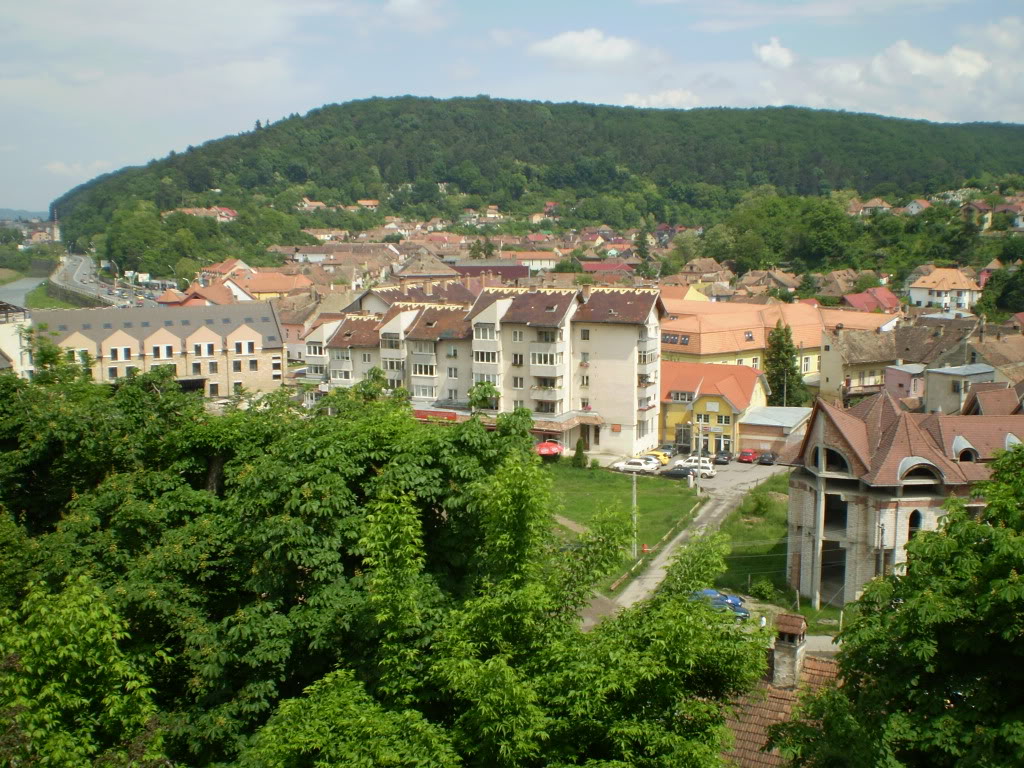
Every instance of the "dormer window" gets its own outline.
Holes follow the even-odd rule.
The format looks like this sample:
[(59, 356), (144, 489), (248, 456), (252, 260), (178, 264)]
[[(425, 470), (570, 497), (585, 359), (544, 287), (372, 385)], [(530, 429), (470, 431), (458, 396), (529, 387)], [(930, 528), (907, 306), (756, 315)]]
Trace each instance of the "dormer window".
[(753, 331), (749, 330), (747, 332), (746, 330), (744, 336), (746, 341), (752, 341), (754, 340), (754, 336)]

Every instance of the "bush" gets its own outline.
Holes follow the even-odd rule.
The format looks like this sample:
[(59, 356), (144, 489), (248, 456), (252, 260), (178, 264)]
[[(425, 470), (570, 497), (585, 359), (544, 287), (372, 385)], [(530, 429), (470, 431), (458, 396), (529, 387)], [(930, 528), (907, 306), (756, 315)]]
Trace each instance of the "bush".
[(775, 602), (779, 596), (779, 591), (769, 579), (762, 577), (753, 583), (750, 589), (751, 596), (767, 602)]
[(598, 459), (595, 458), (590, 460), (590, 468), (592, 469), (596, 469), (600, 468), (600, 464)]
[(572, 466), (579, 468), (586, 468), (587, 464), (587, 458), (584, 449), (584, 442), (582, 438), (579, 438), (576, 443), (574, 454), (572, 458)]

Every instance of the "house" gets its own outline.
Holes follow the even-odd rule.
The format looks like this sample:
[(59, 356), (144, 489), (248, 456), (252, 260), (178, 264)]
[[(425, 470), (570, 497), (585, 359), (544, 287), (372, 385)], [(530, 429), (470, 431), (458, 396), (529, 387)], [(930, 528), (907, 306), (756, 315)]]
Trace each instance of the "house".
[(739, 449), (752, 449), (759, 452), (770, 451), (780, 454), (790, 449), (794, 443), (802, 440), (811, 411), (811, 407), (793, 406), (765, 406), (751, 407), (739, 420)]
[(788, 293), (795, 291), (801, 285), (802, 279), (791, 273), (772, 269), (774, 270), (752, 270), (746, 273), (736, 281), (736, 287), (746, 289), (752, 293), (762, 293), (773, 288)]
[(989, 229), (992, 224), (993, 208), (989, 203), (983, 200), (972, 200), (962, 205), (960, 209), (961, 216), (964, 220), (973, 224), (983, 231)]
[(739, 451), (738, 423), (749, 409), (766, 405), (769, 389), (763, 373), (757, 369), (747, 366), (678, 362), (665, 360), (661, 366), (661, 443), (673, 443), (680, 453), (702, 452)]
[(891, 211), (892, 207), (888, 202), (881, 198), (877, 197), (861, 203), (859, 214), (861, 216), (869, 216), (881, 213), (887, 213)]
[(993, 381), (993, 382), (972, 384), (961, 411), (962, 415), (986, 415), (990, 416), (1013, 415), (1021, 412), (1021, 398), (1024, 393), (1024, 385), (1013, 386), (1010, 382)]
[(360, 208), (375, 212), (377, 211), (380, 205), (380, 201), (376, 199), (362, 199), (355, 202)]
[(0, 372), (9, 371), (18, 376), (26, 376), (31, 367), (31, 352), (24, 342), (24, 334), (29, 328), (31, 319), (29, 311), (21, 307), (0, 301)]
[(978, 284), (983, 289), (990, 278), (994, 273), (1004, 268), (1004, 266), (998, 258), (994, 258), (984, 267), (979, 272)]
[(304, 274), (285, 274), (274, 271), (261, 271), (245, 274), (235, 274), (223, 280), (222, 284), (232, 291), (238, 301), (256, 300), (261, 301), (284, 296), (294, 291), (305, 289), (313, 285), (313, 281)]
[(37, 326), (45, 324), (56, 343), (77, 358), (86, 353), (93, 360), (92, 377), (96, 382), (113, 383), (134, 372), (144, 372), (159, 367), (171, 367), (183, 389), (202, 392), (211, 397), (225, 396), (242, 391), (270, 391), (281, 386), (283, 367), (283, 346), (279, 321), (271, 304), (267, 302), (249, 302), (242, 304), (164, 308), (110, 308), (71, 310), (37, 310), (32, 313), (32, 325)]
[(879, 286), (866, 289), (864, 292), (843, 295), (843, 304), (859, 311), (868, 312), (896, 313), (900, 310), (901, 304), (900, 300), (891, 290), (884, 286)]
[(947, 366), (926, 369), (925, 374), (924, 410), (928, 413), (939, 413), (956, 414), (962, 411), (972, 386), (996, 381), (996, 368), (983, 363), (975, 363), (961, 366)]
[(905, 409), (912, 411), (919, 410), (923, 402), (925, 383), (924, 371), (928, 368), (924, 363), (902, 363), (886, 366), (884, 372), (883, 389)]
[(779, 614), (775, 619), (776, 638), (769, 654), (768, 672), (752, 691), (735, 701), (725, 723), (734, 736), (732, 746), (722, 756), (726, 764), (740, 768), (780, 768), (788, 762), (777, 750), (765, 751), (770, 726), (788, 722), (804, 694), (813, 692), (836, 683), (839, 669), (834, 660), (808, 655), (806, 643), (807, 622), (803, 616), (796, 614)]
[(613, 274), (622, 277), (631, 276), (634, 271), (631, 265), (620, 259), (609, 259), (602, 261), (585, 261), (581, 263), (582, 268), (585, 273), (590, 274), (598, 273)]
[(849, 268), (838, 270), (834, 270), (824, 274), (818, 274), (812, 275), (817, 285), (817, 291), (818, 295), (839, 297), (854, 292), (854, 287), (862, 277), (878, 278), (878, 274), (872, 270), (859, 270)]
[(906, 543), (919, 531), (936, 529), (948, 497), (962, 497), (969, 507), (984, 505), (972, 496), (971, 485), (990, 476), (989, 464), (998, 452), (1020, 443), (1024, 435), (1024, 415), (977, 416), (906, 413), (886, 391), (844, 410), (817, 400), (800, 451), (785, 462), (795, 467), (790, 476), (788, 539), (788, 567), (790, 582), (816, 608), (825, 603), (840, 606), (858, 598), (868, 580), (888, 574), (906, 560)]
[(326, 210), (328, 206), (324, 202), (312, 200), (304, 196), (296, 206), (296, 209), (304, 212), (308, 212), (320, 210)]
[(503, 254), (512, 259), (518, 264), (526, 266), (532, 271), (549, 270), (554, 268), (561, 260), (561, 254), (557, 251), (539, 250), (541, 251), (509, 251)]
[(927, 209), (931, 207), (931, 203), (924, 199), (914, 199), (907, 204), (904, 209), (907, 215), (915, 216)]
[(909, 301), (912, 306), (939, 307), (946, 309), (961, 309), (970, 310), (981, 297), (981, 287), (960, 268), (934, 268), (927, 274), (920, 276), (909, 287)]

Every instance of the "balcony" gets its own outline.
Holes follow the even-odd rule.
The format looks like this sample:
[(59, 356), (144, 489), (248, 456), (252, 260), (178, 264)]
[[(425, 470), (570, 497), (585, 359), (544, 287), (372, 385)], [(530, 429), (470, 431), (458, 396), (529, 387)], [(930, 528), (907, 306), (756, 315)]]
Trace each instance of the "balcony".
[(551, 387), (533, 386), (531, 389), (531, 396), (533, 400), (548, 401), (561, 400), (564, 396), (564, 388), (560, 387)]
[(637, 383), (637, 388), (644, 388), (656, 386), (658, 382), (654, 379), (648, 376), (638, 376)]
[(554, 342), (530, 342), (527, 350), (530, 355), (535, 354), (553, 354), (551, 355), (565, 354), (566, 350), (566, 341), (558, 341)]

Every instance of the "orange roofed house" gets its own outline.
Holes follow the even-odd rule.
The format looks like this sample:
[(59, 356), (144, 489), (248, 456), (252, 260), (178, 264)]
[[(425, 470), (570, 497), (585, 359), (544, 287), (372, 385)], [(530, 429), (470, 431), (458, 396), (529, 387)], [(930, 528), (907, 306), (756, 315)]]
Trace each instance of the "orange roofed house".
[(885, 390), (845, 410), (817, 400), (799, 454), (785, 462), (795, 467), (790, 477), (788, 566), (790, 583), (817, 608), (824, 602), (839, 606), (858, 598), (869, 579), (889, 573), (906, 560), (905, 545), (919, 530), (936, 530), (946, 499), (956, 495), (971, 505), (984, 503), (971, 497), (970, 485), (989, 476), (989, 463), (1000, 451), (1024, 441), (1024, 415), (955, 415), (908, 413)]
[(927, 274), (921, 276), (909, 286), (909, 301), (912, 306), (923, 307), (940, 307), (944, 309), (957, 309), (970, 310), (981, 297), (982, 290), (975, 280), (964, 274), (959, 268), (936, 268)]

